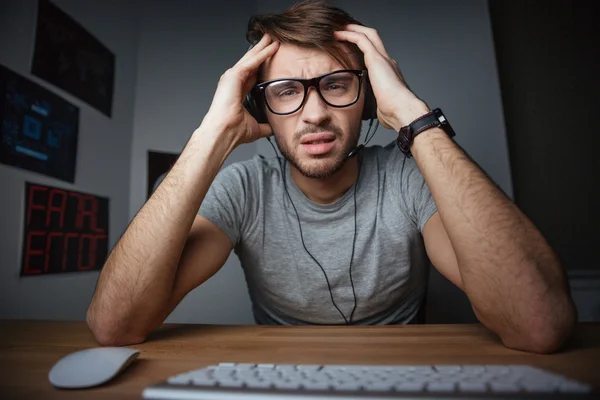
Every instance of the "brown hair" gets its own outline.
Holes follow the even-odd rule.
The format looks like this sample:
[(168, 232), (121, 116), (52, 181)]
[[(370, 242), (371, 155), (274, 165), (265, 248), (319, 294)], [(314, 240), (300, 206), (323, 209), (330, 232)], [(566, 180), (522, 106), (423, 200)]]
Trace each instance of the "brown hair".
[(309, 48), (315, 48), (327, 52), (345, 69), (352, 69), (351, 59), (347, 52), (342, 45), (343, 43), (350, 49), (350, 53), (358, 61), (361, 68), (365, 67), (363, 54), (355, 44), (348, 42), (339, 42), (332, 34), (337, 30), (344, 30), (345, 25), (352, 23), (362, 25), (345, 11), (330, 4), (325, 0), (304, 0), (296, 3), (279, 14), (266, 14), (251, 16), (245, 38), (254, 46), (262, 37), (266, 33), (276, 40), (282, 43), (291, 44)]

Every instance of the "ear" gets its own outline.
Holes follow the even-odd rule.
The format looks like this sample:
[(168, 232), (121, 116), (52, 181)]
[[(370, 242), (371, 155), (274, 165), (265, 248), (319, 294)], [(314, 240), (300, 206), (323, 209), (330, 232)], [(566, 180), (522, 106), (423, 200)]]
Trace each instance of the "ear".
[(364, 81), (364, 104), (362, 116), (362, 120), (369, 120), (377, 118), (377, 108), (376, 99), (373, 93), (368, 77), (368, 75)]

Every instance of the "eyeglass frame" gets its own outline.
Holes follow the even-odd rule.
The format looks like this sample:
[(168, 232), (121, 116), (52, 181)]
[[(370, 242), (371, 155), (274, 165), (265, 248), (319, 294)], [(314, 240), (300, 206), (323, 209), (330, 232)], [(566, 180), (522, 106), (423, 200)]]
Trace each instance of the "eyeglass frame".
[[(337, 70), (312, 78), (305, 79), (299, 78), (279, 78), (261, 83), (256, 85), (253, 90), (259, 93), (261, 97), (264, 101), (267, 107), (273, 114), (280, 115), (289, 115), (295, 113), (303, 107), (306, 101), (309, 87), (314, 87), (321, 99), (328, 105), (335, 108), (343, 108), (348, 107), (356, 103), (360, 97), (363, 82), (367, 74), (368, 70), (343, 69), (345, 70)], [(325, 99), (319, 87), (320, 80), (334, 74), (343, 72), (351, 72), (359, 78), (359, 85), (356, 97), (351, 103), (341, 106), (331, 104)], [(281, 81), (296, 81), (301, 83), (304, 88), (303, 100), (297, 108), (292, 111), (280, 113), (273, 110), (266, 99), (265, 90), (268, 85)]]

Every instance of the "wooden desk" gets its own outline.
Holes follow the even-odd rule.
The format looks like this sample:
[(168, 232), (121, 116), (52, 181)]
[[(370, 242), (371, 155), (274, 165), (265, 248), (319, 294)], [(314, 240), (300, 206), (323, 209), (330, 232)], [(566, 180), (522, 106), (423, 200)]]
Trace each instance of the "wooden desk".
[(388, 364), (529, 364), (545, 368), (600, 387), (600, 323), (581, 324), (563, 351), (550, 355), (539, 355), (507, 349), (481, 325), (434, 325), (347, 327), (212, 326), (208, 325), (165, 325), (152, 335), (146, 343), (130, 346), (141, 350), (139, 358), (122, 374), (104, 386), (82, 390), (59, 390), (52, 387), (47, 378), (51, 366), (62, 357), (74, 351), (97, 346), (85, 323), (0, 321), (0, 398), (59, 399), (83, 398), (88, 399), (140, 399), (144, 388), (169, 376), (219, 362), (281, 363)]

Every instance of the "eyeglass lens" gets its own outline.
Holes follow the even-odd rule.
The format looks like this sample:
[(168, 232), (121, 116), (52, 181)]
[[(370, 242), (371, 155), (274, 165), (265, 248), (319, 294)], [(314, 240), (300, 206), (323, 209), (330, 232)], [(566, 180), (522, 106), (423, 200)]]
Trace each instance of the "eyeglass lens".
[[(339, 72), (324, 77), (320, 80), (318, 89), (325, 101), (331, 105), (336, 106), (347, 106), (354, 102), (358, 96), (360, 79), (356, 74), (349, 72)], [(303, 102), (305, 93), (303, 84), (295, 80), (274, 81), (265, 88), (265, 98), (270, 108), (277, 113), (289, 113), (293, 112), (299, 108)]]

